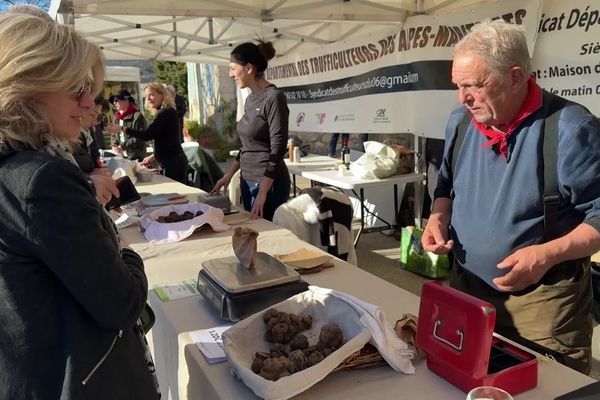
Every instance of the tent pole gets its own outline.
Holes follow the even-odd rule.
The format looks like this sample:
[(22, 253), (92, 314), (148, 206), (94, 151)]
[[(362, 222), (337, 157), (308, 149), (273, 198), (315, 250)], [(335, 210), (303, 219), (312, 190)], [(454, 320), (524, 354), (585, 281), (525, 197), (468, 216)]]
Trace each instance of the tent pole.
[(208, 17), (209, 38), (209, 44), (214, 44), (214, 40), (213, 23), (213, 19), (212, 17)]
[(419, 14), (423, 13), (423, 0), (415, 0), (416, 6), (416, 13)]
[(173, 38), (174, 50), (174, 56), (178, 56), (179, 54), (178, 43), (178, 39), (176, 21), (176, 17), (174, 16), (172, 16), (173, 21), (172, 26), (173, 24), (173, 30), (174, 34)]

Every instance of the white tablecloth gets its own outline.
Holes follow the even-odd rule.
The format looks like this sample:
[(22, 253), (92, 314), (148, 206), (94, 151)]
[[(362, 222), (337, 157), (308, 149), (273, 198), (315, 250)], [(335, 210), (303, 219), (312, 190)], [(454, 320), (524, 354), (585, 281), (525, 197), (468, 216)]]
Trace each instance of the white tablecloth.
[[(256, 397), (243, 384), (230, 375), (228, 362), (209, 365), (191, 340), (189, 331), (214, 327), (225, 323), (201, 296), (196, 296), (164, 302), (151, 290), (149, 301), (156, 313), (157, 318), (151, 337), (158, 377), (164, 399), (247, 399)], [(296, 398), (303, 399), (388, 399), (395, 398), (463, 400), (466, 396), (462, 391), (430, 372), (423, 360), (415, 362), (416, 375), (402, 375), (387, 367), (358, 371), (343, 371), (332, 374)], [(157, 284), (168, 284), (196, 277), (202, 261), (212, 258), (233, 255), (230, 243), (231, 231), (216, 233), (202, 231), (179, 243), (156, 246), (149, 245), (135, 227), (123, 229), (122, 235), (144, 259), (150, 286)], [(338, 259), (335, 267), (304, 277), (306, 281), (317, 286), (333, 288), (353, 295), (370, 303), (380, 305), (390, 321), (395, 321), (405, 313), (418, 314), (419, 297)], [(541, 400), (550, 399), (592, 382), (592, 379), (552, 361), (544, 361), (539, 363), (539, 382), (537, 388), (517, 396), (515, 400)], [(303, 246), (310, 246), (296, 238), (291, 232), (262, 220), (249, 225), (260, 232), (258, 249), (271, 254), (289, 252)], [(156, 176), (154, 183), (138, 185), (138, 191), (155, 193), (174, 192), (193, 195), (199, 191)], [(229, 218), (239, 220), (241, 216), (237, 215)]]

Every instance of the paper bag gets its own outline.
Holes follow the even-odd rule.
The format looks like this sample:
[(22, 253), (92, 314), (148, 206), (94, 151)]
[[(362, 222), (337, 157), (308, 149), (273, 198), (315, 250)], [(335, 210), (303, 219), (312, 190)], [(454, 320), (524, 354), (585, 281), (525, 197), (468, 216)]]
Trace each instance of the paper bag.
[(255, 269), (257, 250), (257, 237), (259, 233), (251, 228), (243, 227), (235, 227), (232, 239), (232, 246), (235, 254), (241, 264), (248, 269)]

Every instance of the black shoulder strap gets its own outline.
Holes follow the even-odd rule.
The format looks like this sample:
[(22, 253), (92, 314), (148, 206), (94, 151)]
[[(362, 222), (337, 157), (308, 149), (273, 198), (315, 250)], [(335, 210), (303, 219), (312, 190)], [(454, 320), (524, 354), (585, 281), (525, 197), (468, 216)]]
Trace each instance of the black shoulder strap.
[[(541, 165), (541, 169), (543, 176), (543, 190), (542, 197), (544, 216), (544, 229), (546, 241), (552, 238), (557, 234), (558, 214), (558, 207), (560, 203), (560, 193), (558, 189), (557, 163), (558, 125), (561, 110), (566, 105), (567, 100), (561, 97), (545, 92), (544, 93), (544, 103), (547, 104), (545, 114)], [(468, 128), (471, 121), (471, 114), (466, 112), (459, 125), (450, 150), (451, 157), (450, 161), (451, 173), (454, 174), (457, 159)]]
[(451, 157), (450, 162), (451, 173), (454, 174), (457, 159), (468, 128), (472, 119), (470, 112), (466, 111), (457, 129), (457, 131), (454, 137), (454, 141), (450, 150)]
[(549, 102), (546, 110), (544, 124), (541, 167), (543, 175), (543, 192), (542, 197), (544, 217), (544, 225), (545, 239), (549, 240), (557, 236), (558, 225), (558, 210), (560, 203), (560, 193), (558, 187), (557, 162), (558, 144), (558, 124), (560, 116), (560, 112), (567, 102), (564, 98), (547, 93), (546, 92), (543, 99)]

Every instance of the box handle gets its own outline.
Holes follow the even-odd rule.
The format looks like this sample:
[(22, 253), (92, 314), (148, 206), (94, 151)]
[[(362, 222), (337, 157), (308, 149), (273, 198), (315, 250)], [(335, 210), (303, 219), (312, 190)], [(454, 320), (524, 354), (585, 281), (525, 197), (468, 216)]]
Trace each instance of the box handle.
[(462, 331), (458, 329), (457, 328), (456, 334), (460, 337), (460, 341), (458, 345), (453, 344), (453, 343), (448, 340), (437, 334), (437, 328), (442, 324), (442, 320), (436, 320), (434, 324), (433, 331), (433, 336), (438, 340), (454, 349), (458, 351), (461, 351), (463, 346), (464, 335)]

